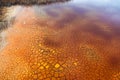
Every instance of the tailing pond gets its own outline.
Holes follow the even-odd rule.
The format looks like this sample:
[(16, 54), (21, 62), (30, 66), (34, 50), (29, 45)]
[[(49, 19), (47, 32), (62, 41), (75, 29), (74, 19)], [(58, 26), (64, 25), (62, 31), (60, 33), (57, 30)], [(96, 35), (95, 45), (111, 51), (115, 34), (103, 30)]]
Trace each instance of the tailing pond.
[(11, 1), (7, 0), (0, 0), (0, 7), (0, 80), (120, 80), (120, 4), (119, 6), (120, 0), (70, 0), (19, 0), (21, 1), (15, 0)]

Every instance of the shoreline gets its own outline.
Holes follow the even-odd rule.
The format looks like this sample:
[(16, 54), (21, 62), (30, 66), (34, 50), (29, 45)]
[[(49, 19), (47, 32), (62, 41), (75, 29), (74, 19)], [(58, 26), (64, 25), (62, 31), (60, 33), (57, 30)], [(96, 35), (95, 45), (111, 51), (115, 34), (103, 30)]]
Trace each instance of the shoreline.
[(7, 7), (14, 5), (23, 5), (27, 6), (36, 5), (46, 5), (59, 2), (63, 3), (61, 2), (71, 1), (69, 0), (22, 0), (20, 1), (16, 0), (12, 1), (5, 0), (1, 0), (0, 3), (0, 7), (9, 6)]

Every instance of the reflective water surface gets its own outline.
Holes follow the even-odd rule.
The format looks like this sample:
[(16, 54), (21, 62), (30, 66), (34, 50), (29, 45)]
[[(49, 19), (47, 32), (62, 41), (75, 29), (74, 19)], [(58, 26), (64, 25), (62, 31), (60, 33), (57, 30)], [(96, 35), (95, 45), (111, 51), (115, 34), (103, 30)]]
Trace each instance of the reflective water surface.
[(5, 6), (0, 8), (1, 13), (0, 14), (0, 41), (1, 39), (0, 46), (0, 80), (119, 80), (120, 78), (120, 20), (120, 0), (103, 0), (105, 1), (97, 0), (73, 0), (71, 1), (67, 1), (63, 3), (57, 3), (46, 5), (23, 5)]

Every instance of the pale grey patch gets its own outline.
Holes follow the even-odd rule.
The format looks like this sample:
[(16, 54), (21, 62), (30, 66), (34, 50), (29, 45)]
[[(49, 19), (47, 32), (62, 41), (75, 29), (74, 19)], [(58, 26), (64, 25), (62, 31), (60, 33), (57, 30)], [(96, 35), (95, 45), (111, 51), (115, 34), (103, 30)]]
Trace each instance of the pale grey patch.
[(11, 18), (10, 20), (6, 21), (4, 21), (0, 22), (0, 52), (7, 44), (5, 33), (5, 31), (7, 28), (12, 26), (15, 18)]
[(0, 35), (0, 52), (7, 44), (6, 39), (5, 32), (1, 32)]

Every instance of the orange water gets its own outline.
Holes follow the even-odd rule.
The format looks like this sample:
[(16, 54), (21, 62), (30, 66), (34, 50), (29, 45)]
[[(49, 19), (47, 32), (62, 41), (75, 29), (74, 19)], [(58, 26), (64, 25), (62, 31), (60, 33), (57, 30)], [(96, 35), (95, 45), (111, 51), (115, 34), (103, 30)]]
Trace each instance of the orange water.
[(10, 27), (2, 32), (5, 39), (5, 45), (1, 48), (0, 53), (0, 80), (120, 80), (120, 23), (120, 16), (119, 12), (120, 12), (119, 0), (115, 2), (112, 0), (99, 1), (95, 0), (90, 1), (86, 0), (84, 1), (75, 0), (65, 3), (58, 3), (50, 5), (44, 6), (37, 5), (29, 6), (13, 6), (5, 8), (7, 11), (6, 16), (7, 14), (6, 20), (14, 18), (14, 21)]

